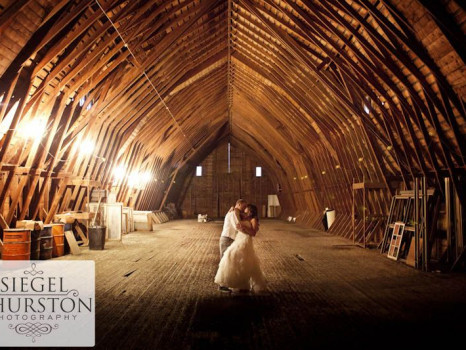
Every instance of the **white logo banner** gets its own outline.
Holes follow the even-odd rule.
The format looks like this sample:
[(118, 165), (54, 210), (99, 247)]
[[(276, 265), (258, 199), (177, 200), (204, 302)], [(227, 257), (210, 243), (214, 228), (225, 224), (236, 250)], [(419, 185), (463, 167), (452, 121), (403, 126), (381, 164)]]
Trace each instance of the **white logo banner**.
[(91, 347), (95, 345), (95, 261), (58, 261), (54, 260), (36, 261), (0, 261), (0, 346), (25, 346), (29, 347), (68, 346)]

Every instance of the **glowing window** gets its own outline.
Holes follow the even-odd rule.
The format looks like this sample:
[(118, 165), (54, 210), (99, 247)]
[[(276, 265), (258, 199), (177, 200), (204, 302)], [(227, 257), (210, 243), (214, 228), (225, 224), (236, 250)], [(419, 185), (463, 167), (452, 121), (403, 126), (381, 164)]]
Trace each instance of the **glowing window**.
[(196, 176), (202, 176), (202, 166), (197, 166), (196, 169)]
[(262, 175), (262, 167), (256, 167), (256, 177), (261, 177)]

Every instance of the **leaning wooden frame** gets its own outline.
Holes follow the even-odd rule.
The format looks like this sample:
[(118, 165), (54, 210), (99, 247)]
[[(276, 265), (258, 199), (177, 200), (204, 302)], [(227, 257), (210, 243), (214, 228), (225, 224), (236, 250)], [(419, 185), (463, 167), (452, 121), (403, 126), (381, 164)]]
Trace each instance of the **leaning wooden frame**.
[(394, 225), (391, 240), (389, 249), (387, 255), (387, 257), (394, 260), (398, 260), (400, 249), (402, 243), (404, 230), (405, 226), (405, 223), (401, 222), (396, 222)]

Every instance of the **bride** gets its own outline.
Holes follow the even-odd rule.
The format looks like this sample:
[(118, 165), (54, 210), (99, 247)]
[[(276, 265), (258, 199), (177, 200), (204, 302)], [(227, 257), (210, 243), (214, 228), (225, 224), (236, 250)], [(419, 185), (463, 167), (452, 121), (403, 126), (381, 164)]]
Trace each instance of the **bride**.
[(235, 240), (225, 252), (219, 264), (218, 270), (216, 274), (214, 282), (221, 286), (225, 286), (242, 291), (248, 291), (252, 290), (256, 292), (263, 290), (266, 284), (264, 276), (261, 270), (259, 260), (254, 250), (253, 242), (253, 238), (259, 230), (259, 221), (257, 213), (257, 207), (254, 205), (248, 205), (245, 210), (244, 215), (238, 225), (238, 233)]

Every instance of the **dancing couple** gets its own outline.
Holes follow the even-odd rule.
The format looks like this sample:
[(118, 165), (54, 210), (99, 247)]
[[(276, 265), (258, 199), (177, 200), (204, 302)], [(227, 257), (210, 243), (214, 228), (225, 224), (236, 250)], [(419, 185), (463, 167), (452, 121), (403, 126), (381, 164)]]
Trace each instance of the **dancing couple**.
[(248, 204), (245, 200), (239, 199), (234, 207), (226, 214), (222, 233), (220, 239), (220, 253), (221, 259), (219, 265), (214, 281), (219, 285), (219, 290), (223, 292), (247, 292), (252, 291), (257, 292), (265, 289), (266, 282), (260, 266), (259, 260), (255, 252), (253, 242), (253, 238), (257, 233), (259, 229), (259, 221), (257, 209), (256, 205)]

